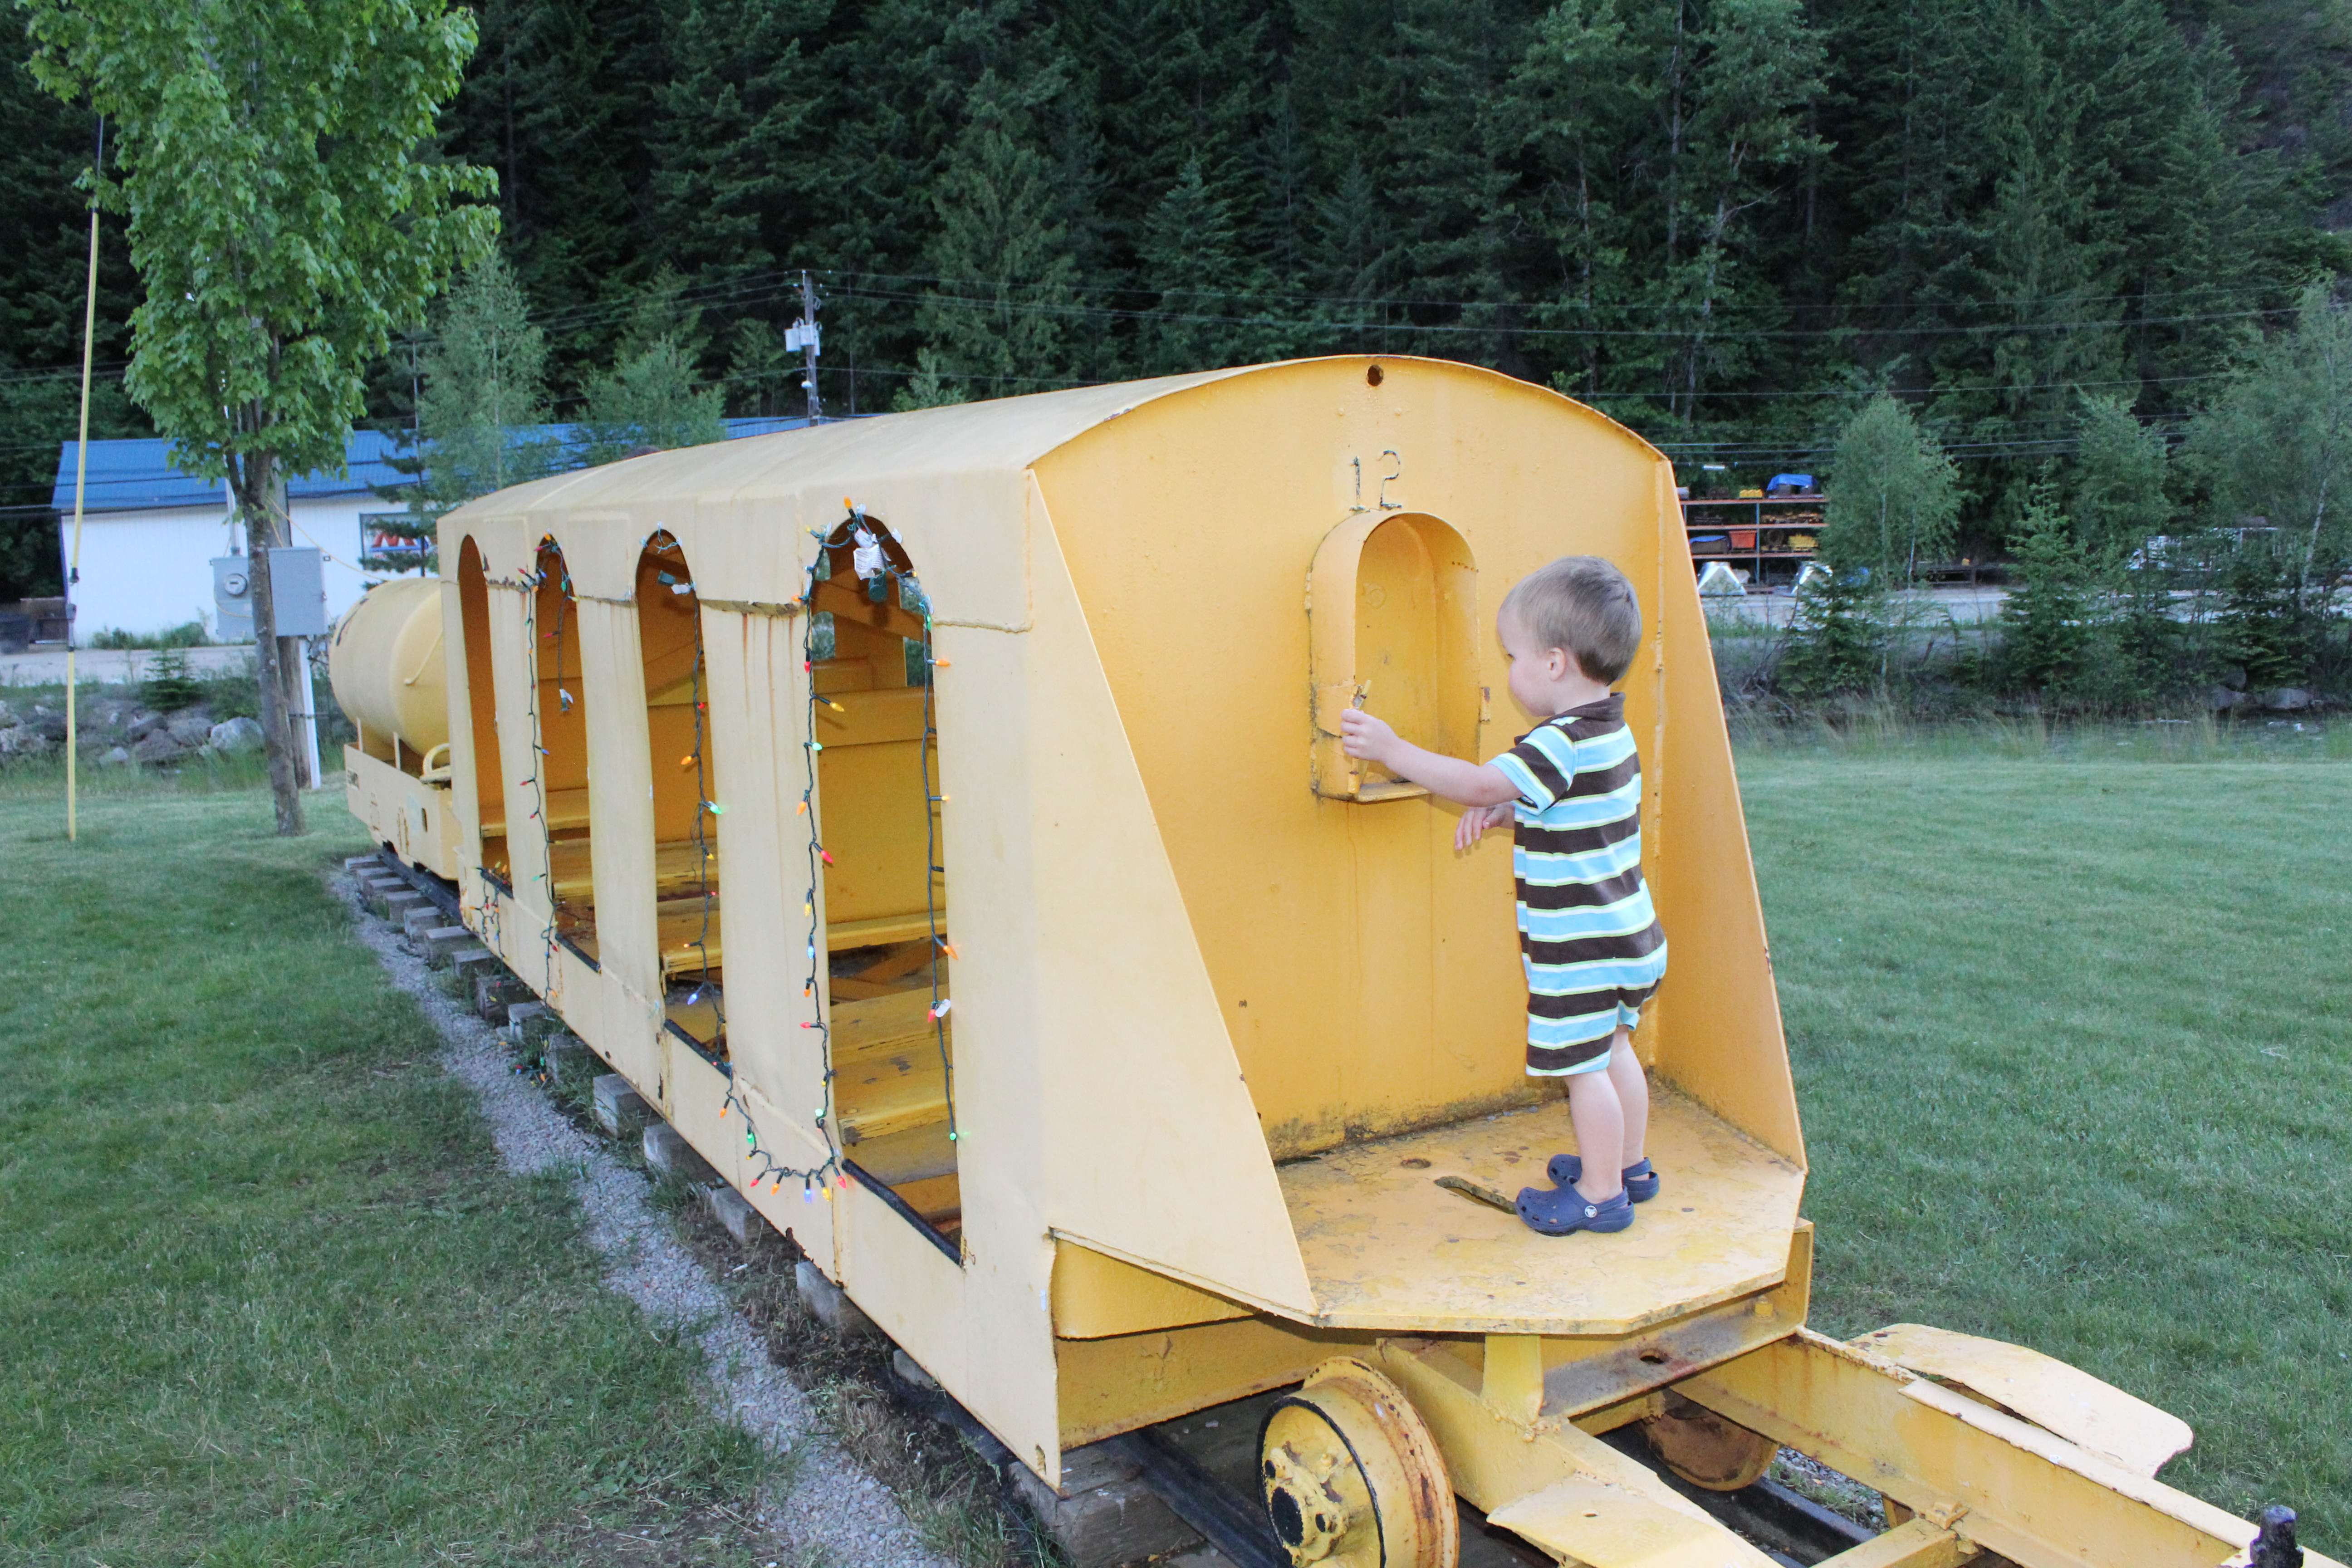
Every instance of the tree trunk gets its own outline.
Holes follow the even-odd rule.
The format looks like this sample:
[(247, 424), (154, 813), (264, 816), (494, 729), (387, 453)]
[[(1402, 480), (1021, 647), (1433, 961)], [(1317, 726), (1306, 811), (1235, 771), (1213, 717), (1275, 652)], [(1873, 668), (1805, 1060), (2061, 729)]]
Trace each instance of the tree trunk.
[(276, 632), (269, 550), (280, 542), (278, 522), (283, 487), (275, 462), (264, 455), (248, 456), (242, 465), (244, 483), (236, 487), (247, 523), (257, 675), (267, 767), (274, 801), (277, 832), (283, 837), (298, 836), (305, 830), (290, 734), (283, 646)]

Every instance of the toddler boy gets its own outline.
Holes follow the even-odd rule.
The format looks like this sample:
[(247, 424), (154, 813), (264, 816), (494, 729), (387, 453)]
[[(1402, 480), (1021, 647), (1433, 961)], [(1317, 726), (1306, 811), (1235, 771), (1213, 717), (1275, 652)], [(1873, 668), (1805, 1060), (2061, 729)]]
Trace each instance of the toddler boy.
[(1488, 828), (1514, 819), (1517, 923), (1528, 990), (1527, 1072), (1565, 1078), (1580, 1153), (1555, 1155), (1549, 1168), (1555, 1188), (1522, 1190), (1516, 1206), (1526, 1224), (1547, 1235), (1622, 1231), (1633, 1221), (1633, 1205), (1656, 1195), (1660, 1182), (1643, 1153), (1648, 1108), (1647, 1082), (1631, 1045), (1631, 1031), (1665, 970), (1666, 945), (1640, 869), (1639, 759), (1613, 685), (1628, 668), (1641, 639), (1641, 616), (1632, 585), (1616, 566), (1595, 556), (1555, 560), (1514, 585), (1497, 616), (1512, 698), (1541, 721), (1508, 751), (1483, 765), (1432, 752), (1402, 740), (1385, 721), (1358, 710), (1341, 715), (1343, 749), (1466, 807), (1456, 830), (1456, 850), (1468, 850)]

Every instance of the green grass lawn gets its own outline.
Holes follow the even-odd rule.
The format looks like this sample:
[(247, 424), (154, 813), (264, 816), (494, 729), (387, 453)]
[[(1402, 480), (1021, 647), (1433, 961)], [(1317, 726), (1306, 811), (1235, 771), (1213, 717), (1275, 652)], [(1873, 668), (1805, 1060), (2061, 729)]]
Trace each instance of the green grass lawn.
[(1814, 1323), (1843, 1337), (1895, 1321), (1921, 1321), (2023, 1343), (2082, 1367), (2189, 1420), (2198, 1442), (2163, 1478), (2241, 1513), (2256, 1501), (2287, 1501), (2305, 1513), (2306, 1542), (2341, 1556), (2352, 1541), (2352, 768), (2322, 762), (2101, 762), (2095, 742), (2057, 757), (1748, 746), (1739, 765), (1812, 1164), (1806, 1210), (1819, 1226)]
[[(604, 1289), (561, 1186), (503, 1175), (464, 1096), (430, 1068), (430, 1032), (352, 938), (319, 874), (359, 842), (330, 796), (313, 800), (310, 838), (271, 839), (266, 795), (194, 772), (166, 788), (115, 777), (84, 807), (82, 844), (63, 844), (52, 789), (20, 769), (0, 799), (0, 1563), (280, 1564), (585, 1561), (598, 1531), (655, 1505), (743, 1495), (758, 1463), (748, 1444), (703, 1413), (693, 1358)], [(2352, 772), (2283, 744), (2249, 762), (2208, 746), (2060, 750), (2014, 737), (2001, 746), (1744, 747), (1740, 765), (1814, 1164), (1807, 1210), (1820, 1225), (1815, 1322), (1839, 1335), (1913, 1320), (2024, 1342), (2078, 1364), (2189, 1419), (2200, 1442), (2165, 1478), (2231, 1508), (2289, 1500), (2323, 1550), (2352, 1542)]]
[(434, 1067), (435, 1037), (411, 1002), (389, 987), (320, 880), (334, 859), (366, 847), (335, 796), (313, 797), (310, 837), (272, 839), (267, 795), (102, 782), (68, 847), (55, 796), (22, 773), (0, 795), (0, 1563), (246, 1565), (572, 1563), (596, 1557), (622, 1522), (745, 1497), (761, 1464), (748, 1438), (706, 1414), (696, 1350), (651, 1334), (635, 1310), (604, 1289), (562, 1184), (503, 1174), (467, 1097)]

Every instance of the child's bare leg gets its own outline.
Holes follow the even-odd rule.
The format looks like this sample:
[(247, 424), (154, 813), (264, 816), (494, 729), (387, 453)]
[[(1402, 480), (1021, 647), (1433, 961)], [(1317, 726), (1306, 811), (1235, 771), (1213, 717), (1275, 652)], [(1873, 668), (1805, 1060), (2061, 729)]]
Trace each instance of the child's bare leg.
[(1574, 1188), (1587, 1202), (1601, 1203), (1613, 1197), (1622, 1190), (1622, 1170), (1626, 1121), (1612, 1071), (1604, 1069), (1570, 1075), (1568, 1084), (1570, 1115), (1582, 1161), (1582, 1173)]
[(1640, 1163), (1644, 1157), (1650, 1097), (1643, 1070), (1634, 1052), (1629, 1029), (1621, 1028), (1614, 1034), (1606, 1074), (1615, 1089), (1622, 1114), (1622, 1164), (1628, 1167)]

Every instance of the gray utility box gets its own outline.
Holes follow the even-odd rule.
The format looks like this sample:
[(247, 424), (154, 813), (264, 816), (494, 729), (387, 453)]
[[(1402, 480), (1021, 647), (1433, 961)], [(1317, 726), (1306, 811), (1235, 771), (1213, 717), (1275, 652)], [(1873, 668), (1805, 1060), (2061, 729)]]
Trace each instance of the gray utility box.
[[(330, 631), (320, 551), (307, 547), (277, 547), (270, 552), (277, 635), (283, 637), (323, 637)], [(216, 613), (215, 638), (223, 642), (248, 639), (253, 636), (251, 561), (243, 555), (212, 558)]]

